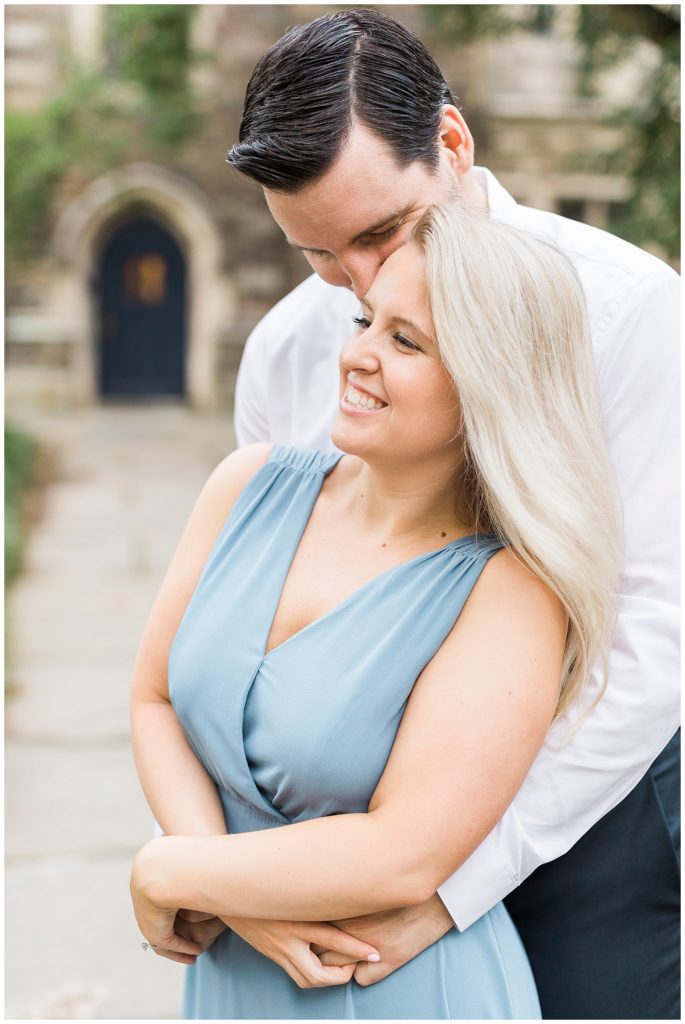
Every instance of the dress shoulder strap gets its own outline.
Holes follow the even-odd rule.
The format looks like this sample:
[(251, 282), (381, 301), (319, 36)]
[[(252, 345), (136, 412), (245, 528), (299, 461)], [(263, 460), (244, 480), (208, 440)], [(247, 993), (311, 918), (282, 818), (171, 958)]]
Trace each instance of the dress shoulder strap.
[(500, 550), (506, 546), (502, 540), (492, 533), (482, 533), (471, 536), (473, 554), (477, 558), (486, 561)]
[(304, 473), (327, 473), (333, 468), (343, 455), (341, 451), (329, 452), (303, 449), (293, 446), (275, 443), (266, 462), (271, 463), (277, 463), (289, 466)]

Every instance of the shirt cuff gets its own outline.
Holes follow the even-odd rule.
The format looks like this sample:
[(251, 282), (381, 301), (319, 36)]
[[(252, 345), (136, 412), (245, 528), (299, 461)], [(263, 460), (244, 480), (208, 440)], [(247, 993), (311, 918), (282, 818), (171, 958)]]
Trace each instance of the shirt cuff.
[(513, 875), (500, 851), (493, 834), (491, 832), (480, 845), (464, 863), (438, 890), (438, 894), (453, 920), (457, 929), (462, 932), (518, 886), (518, 882)]

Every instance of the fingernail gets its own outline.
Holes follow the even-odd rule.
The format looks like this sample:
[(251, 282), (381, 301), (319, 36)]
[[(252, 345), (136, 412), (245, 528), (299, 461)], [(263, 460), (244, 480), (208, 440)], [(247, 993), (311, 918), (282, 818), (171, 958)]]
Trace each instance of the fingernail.
[(367, 958), (369, 962), (373, 962), (375, 963), (380, 962), (381, 958), (379, 954), (375, 953), (373, 953), (367, 956), (369, 957)]

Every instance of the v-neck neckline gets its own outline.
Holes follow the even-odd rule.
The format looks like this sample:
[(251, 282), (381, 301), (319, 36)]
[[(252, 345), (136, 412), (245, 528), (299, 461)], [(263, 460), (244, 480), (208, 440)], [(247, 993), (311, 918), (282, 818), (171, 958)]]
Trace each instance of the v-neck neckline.
[(405, 560), (384, 570), (357, 588), (326, 612), (316, 618), (267, 651), (266, 647), (277, 615), (288, 578), (326, 479), (340, 463), (345, 454), (341, 453), (339, 458), (331, 465), (320, 471), (320, 482), (304, 522), (292, 555), (288, 563), (267, 628), (262, 645), (261, 662), (265, 661), (299, 638), (303, 635), (343, 610), (364, 592), (396, 571), (474, 539), (489, 536), (485, 534), (472, 533), (456, 539), (440, 547)]

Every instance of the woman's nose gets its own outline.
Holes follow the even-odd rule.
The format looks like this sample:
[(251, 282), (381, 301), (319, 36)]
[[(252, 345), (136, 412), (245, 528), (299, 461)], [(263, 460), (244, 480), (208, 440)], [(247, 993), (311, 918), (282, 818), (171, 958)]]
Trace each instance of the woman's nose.
[(379, 366), (379, 356), (371, 328), (368, 328), (351, 336), (342, 348), (340, 356), (341, 367), (347, 371), (358, 369), (371, 373), (377, 371)]

